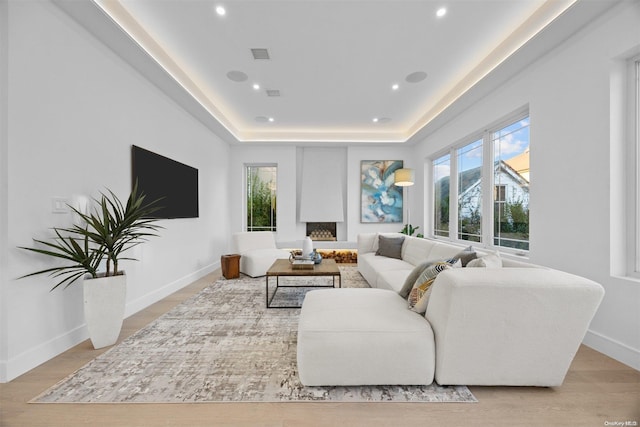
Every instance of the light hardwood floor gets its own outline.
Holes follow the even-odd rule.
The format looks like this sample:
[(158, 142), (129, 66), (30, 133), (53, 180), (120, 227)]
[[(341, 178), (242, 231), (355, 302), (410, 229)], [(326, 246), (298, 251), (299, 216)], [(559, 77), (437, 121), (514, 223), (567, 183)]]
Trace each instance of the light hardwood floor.
[[(93, 350), (90, 343), (86, 341), (16, 379), (0, 386), (0, 427), (31, 426), (53, 427), (118, 426), (361, 426), (595, 426), (613, 426), (615, 421), (626, 427), (640, 425), (640, 373), (585, 346), (581, 347), (562, 386), (557, 388), (501, 387), (470, 387), (479, 402), (461, 404), (379, 403), (217, 403), (179, 404), (31, 404), (27, 402), (89, 361), (106, 350)], [(132, 334), (185, 299), (199, 291), (220, 276), (219, 270), (125, 320), (120, 340)]]

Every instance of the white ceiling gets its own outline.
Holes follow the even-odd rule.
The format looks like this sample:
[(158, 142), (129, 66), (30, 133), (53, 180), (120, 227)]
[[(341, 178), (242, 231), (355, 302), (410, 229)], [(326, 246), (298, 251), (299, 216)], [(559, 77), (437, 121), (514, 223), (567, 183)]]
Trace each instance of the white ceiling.
[[(428, 1), (379, 0), (315, 1), (225, 0), (94, 0), (98, 5), (238, 141), (405, 142), (498, 65), (515, 52), (570, 6), (575, 0), (448, 0)], [(250, 48), (267, 48), (270, 54), (270, 60), (254, 60)], [(418, 71), (427, 73), (426, 79), (416, 83), (406, 82), (406, 76)], [(235, 82), (226, 76), (231, 71), (239, 71), (247, 75), (247, 81)], [(266, 89), (279, 89), (281, 97), (267, 97)], [(446, 15), (438, 19), (436, 10), (446, 7)], [(215, 10), (221, 4), (227, 13), (220, 17)], [(254, 83), (261, 85), (259, 91), (253, 88)], [(373, 118), (387, 119), (374, 123)]]

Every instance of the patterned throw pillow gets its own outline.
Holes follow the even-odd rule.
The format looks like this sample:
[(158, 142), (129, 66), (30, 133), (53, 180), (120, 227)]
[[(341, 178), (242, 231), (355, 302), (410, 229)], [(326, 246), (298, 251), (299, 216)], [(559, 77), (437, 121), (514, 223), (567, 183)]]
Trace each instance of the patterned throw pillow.
[(408, 297), (409, 308), (417, 313), (424, 314), (426, 311), (428, 300), (428, 291), (439, 273), (453, 267), (449, 262), (438, 262), (426, 268), (420, 275), (416, 281)]

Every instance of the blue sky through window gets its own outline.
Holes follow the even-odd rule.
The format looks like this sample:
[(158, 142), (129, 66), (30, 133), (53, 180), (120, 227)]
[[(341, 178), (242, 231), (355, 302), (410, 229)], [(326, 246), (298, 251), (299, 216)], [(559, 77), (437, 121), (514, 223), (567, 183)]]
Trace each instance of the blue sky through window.
[(529, 116), (523, 119), (497, 131), (493, 133), (494, 145), (494, 158), (496, 161), (501, 160), (508, 160), (525, 152), (529, 149), (529, 125), (530, 121)]

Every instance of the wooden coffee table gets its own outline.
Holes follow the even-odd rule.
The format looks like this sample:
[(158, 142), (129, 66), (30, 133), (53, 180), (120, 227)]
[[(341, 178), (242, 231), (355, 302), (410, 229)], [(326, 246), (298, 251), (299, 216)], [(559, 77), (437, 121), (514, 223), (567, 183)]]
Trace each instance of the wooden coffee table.
[[(313, 269), (293, 269), (292, 265), (288, 259), (277, 259), (268, 270), (265, 277), (266, 283), (266, 304), (267, 308), (300, 308), (300, 306), (272, 306), (271, 303), (277, 292), (280, 287), (279, 282), (279, 277), (308, 277), (331, 276), (333, 280), (333, 285), (292, 285), (282, 286), (287, 288), (300, 287), (307, 287), (322, 288), (331, 287), (335, 288), (335, 279), (338, 278), (339, 287), (341, 287), (341, 273), (334, 259), (325, 259), (319, 264), (315, 264)], [(272, 276), (276, 278), (276, 288), (270, 299), (269, 295), (269, 280)]]

